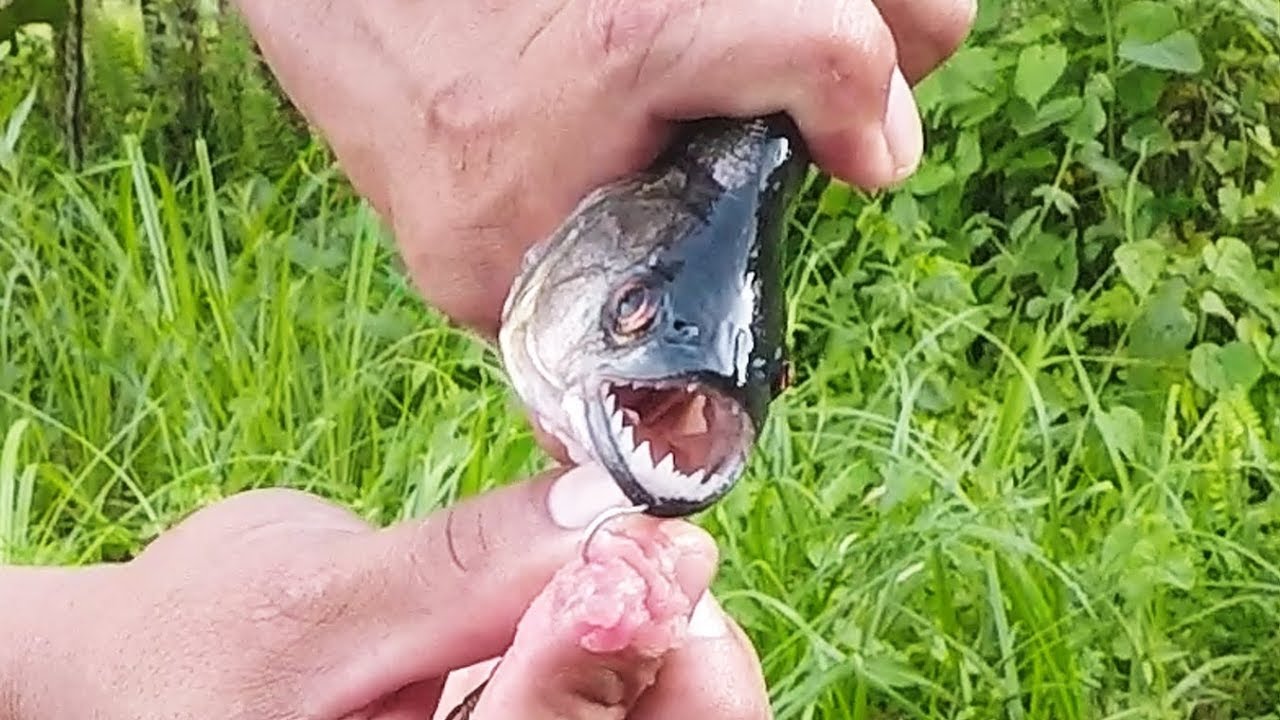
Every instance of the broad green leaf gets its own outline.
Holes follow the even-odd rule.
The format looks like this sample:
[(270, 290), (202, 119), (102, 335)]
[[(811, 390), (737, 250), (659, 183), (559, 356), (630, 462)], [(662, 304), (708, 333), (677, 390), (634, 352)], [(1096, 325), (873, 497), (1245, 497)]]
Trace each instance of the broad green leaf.
[(1161, 120), (1154, 117), (1143, 117), (1132, 122), (1126, 130), (1122, 138), (1123, 145), (1128, 149), (1134, 152), (1145, 152), (1146, 156), (1151, 156), (1172, 151), (1175, 146), (1172, 134)]
[(1200, 302), (1200, 308), (1207, 315), (1211, 315), (1221, 317), (1229, 323), (1235, 324), (1235, 318), (1233, 314), (1226, 306), (1220, 295), (1212, 290), (1206, 290), (1201, 297)]
[(1217, 198), (1220, 210), (1224, 217), (1232, 223), (1239, 223), (1251, 214), (1249, 206), (1238, 187), (1229, 180), (1217, 190)]
[(1068, 290), (1075, 285), (1078, 275), (1078, 261), (1075, 242), (1047, 232), (1041, 232), (1026, 243), (1022, 252), (1023, 267), (1036, 275), (1038, 284), (1045, 293), (1052, 293), (1055, 289)]
[(1117, 248), (1114, 254), (1116, 262), (1125, 280), (1134, 291), (1139, 299), (1144, 298), (1148, 295), (1166, 264), (1166, 253), (1164, 247), (1156, 240), (1149, 238), (1125, 244)]
[(1058, 31), (1063, 26), (1063, 20), (1060, 14), (1043, 12), (1024, 18), (1003, 37), (1004, 41), (1014, 46), (1027, 45)]
[(1045, 147), (1035, 147), (1020, 155), (1009, 159), (1005, 165), (1004, 169), (1006, 173), (1011, 174), (1021, 172), (1034, 172), (1054, 167), (1060, 162), (1060, 157)]
[(967, 178), (981, 169), (983, 158), (983, 153), (977, 131), (972, 130), (964, 130), (957, 140), (954, 154), (956, 175), (961, 178)]
[(1155, 42), (1149, 42), (1128, 38), (1122, 41), (1118, 49), (1119, 56), (1137, 64), (1155, 69), (1191, 74), (1197, 73), (1203, 68), (1204, 62), (1196, 39), (1189, 31), (1179, 30)]
[(1152, 41), (1166, 36), (1181, 28), (1177, 13), (1170, 3), (1153, 0), (1133, 0), (1128, 2), (1121, 3), (1115, 22), (1121, 37), (1129, 39)]
[(1005, 0), (987, 0), (977, 4), (972, 32), (984, 32), (994, 27), (1004, 18)]
[(1135, 458), (1137, 449), (1140, 445), (1143, 431), (1143, 421), (1138, 412), (1128, 406), (1118, 405), (1107, 411), (1100, 411), (1095, 420), (1099, 431), (1109, 446), (1117, 450), (1130, 460)]
[(1223, 237), (1214, 244), (1206, 246), (1201, 253), (1206, 267), (1215, 277), (1215, 286), (1220, 290), (1231, 293), (1256, 306), (1266, 307), (1269, 294), (1268, 289), (1258, 273), (1250, 247), (1236, 237)]
[(1193, 381), (1201, 388), (1212, 393), (1219, 393), (1227, 386), (1222, 370), (1220, 359), (1221, 347), (1214, 343), (1202, 343), (1193, 349), (1190, 356), (1189, 372)]
[(1193, 337), (1196, 328), (1195, 317), (1184, 305), (1188, 290), (1187, 281), (1179, 277), (1172, 277), (1161, 282), (1147, 300), (1132, 328), (1130, 346), (1132, 352), (1141, 357), (1166, 358), (1181, 355)]
[(1097, 136), (1106, 126), (1107, 116), (1101, 100), (1097, 96), (1090, 94), (1085, 97), (1083, 106), (1070, 123), (1064, 126), (1064, 133), (1071, 139), (1079, 143), (1083, 143)]
[(1110, 102), (1114, 99), (1116, 90), (1109, 76), (1101, 72), (1092, 74), (1086, 84), (1085, 95), (1089, 97), (1095, 97), (1103, 101)]
[(1249, 344), (1237, 340), (1224, 346), (1220, 354), (1220, 361), (1225, 379), (1228, 385), (1248, 390), (1262, 377), (1264, 370), (1261, 360)]
[(1168, 83), (1168, 75), (1142, 66), (1120, 76), (1117, 80), (1117, 99), (1122, 106), (1136, 114), (1154, 110), (1166, 90)]
[(1079, 112), (1083, 104), (1083, 99), (1076, 96), (1069, 96), (1051, 100), (1034, 112), (1029, 113), (1015, 105), (1010, 107), (1011, 115), (1011, 124), (1017, 133), (1024, 136), (1065, 121), (1069, 119)]
[(1124, 167), (1111, 158), (1104, 155), (1104, 149), (1100, 143), (1090, 141), (1082, 145), (1078, 153), (1079, 162), (1098, 176), (1099, 181), (1104, 185), (1121, 186), (1127, 179), (1127, 173)]
[(913, 233), (920, 221), (920, 206), (913, 195), (909, 193), (898, 193), (893, 196), (887, 214), (890, 218), (894, 219), (905, 234)]
[(1126, 325), (1132, 320), (1137, 310), (1137, 304), (1131, 292), (1123, 285), (1114, 285), (1101, 293), (1088, 304), (1088, 319), (1084, 325), (1085, 330), (1101, 324), (1114, 322), (1120, 325)]
[(819, 199), (818, 208), (819, 213), (830, 216), (837, 215), (852, 203), (853, 191), (849, 184), (837, 178), (832, 178), (822, 192)]
[(945, 161), (924, 162), (911, 178), (907, 181), (906, 186), (911, 193), (922, 196), (931, 195), (952, 182), (955, 178), (955, 172), (953, 167)]
[(1204, 390), (1215, 394), (1219, 394), (1238, 389), (1248, 390), (1261, 378), (1265, 370), (1258, 353), (1248, 344), (1237, 340), (1222, 346), (1212, 343), (1203, 343), (1194, 348), (1191, 354), (1189, 369), (1193, 381)]
[(1063, 46), (1056, 43), (1046, 45), (1032, 45), (1024, 48), (1020, 53), (1015, 73), (1014, 84), (1015, 92), (1033, 107), (1037, 107), (1042, 99), (1060, 79), (1066, 67), (1067, 61), (1067, 49)]

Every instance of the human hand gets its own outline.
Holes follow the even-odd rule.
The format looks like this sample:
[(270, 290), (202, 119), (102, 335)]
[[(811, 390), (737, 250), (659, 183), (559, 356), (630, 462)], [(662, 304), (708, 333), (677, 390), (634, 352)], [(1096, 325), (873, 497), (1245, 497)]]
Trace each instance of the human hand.
[(326, 137), (354, 185), (388, 220), (414, 283), (427, 300), (448, 316), (492, 339), (497, 330), (501, 305), (526, 248), (560, 224), (580, 198), (596, 186), (650, 164), (676, 120), (711, 115), (745, 116), (785, 110), (797, 121), (818, 166), (852, 183), (873, 188), (901, 180), (915, 168), (922, 154), (921, 124), (908, 86), (951, 54), (971, 28), (975, 0), (811, 0), (807, 2), (700, 0), (471, 0), (383, 3), (319, 0), (237, 0), (250, 27), (285, 91)]
[[(405, 720), (439, 718), (482, 678), (457, 676), (440, 702), (449, 672), (506, 653), (472, 720), (522, 720), (697, 717), (712, 720), (769, 717), (758, 659), (740, 631), (713, 604), (698, 607), (703, 618), (684, 631), (684, 620), (715, 572), (716, 549), (708, 535), (687, 522), (640, 517), (618, 518), (592, 543), (592, 564), (577, 563), (582, 528), (603, 508), (626, 503), (598, 469), (584, 466), (554, 478), (548, 475), (465, 501), (424, 519), (377, 531), (348, 511), (305, 494), (279, 490), (245, 493), (202, 510), (160, 537), (132, 562), (76, 572), (53, 593), (24, 582), (25, 596), (6, 601), (6, 619), (36, 630), (15, 647), (25, 651), (19, 682), (18, 720), (90, 716), (99, 720), (166, 718)], [(0, 686), (0, 716), (8, 718), (5, 694)], [(594, 579), (606, 584), (575, 598)]]

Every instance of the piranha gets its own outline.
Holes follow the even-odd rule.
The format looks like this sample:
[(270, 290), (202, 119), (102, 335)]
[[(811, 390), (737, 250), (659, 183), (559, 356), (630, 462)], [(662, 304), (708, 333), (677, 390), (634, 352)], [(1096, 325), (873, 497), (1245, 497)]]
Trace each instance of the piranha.
[(794, 123), (782, 113), (750, 119), (709, 118), (685, 123), (667, 149), (645, 170), (610, 183), (587, 195), (552, 234), (528, 250), (503, 307), (498, 346), (512, 387), (540, 427), (564, 444), (573, 462), (602, 464), (631, 503), (658, 517), (686, 516), (708, 508), (731, 490), (742, 475), (770, 404), (786, 384), (781, 246), (786, 213), (808, 170), (810, 158)]

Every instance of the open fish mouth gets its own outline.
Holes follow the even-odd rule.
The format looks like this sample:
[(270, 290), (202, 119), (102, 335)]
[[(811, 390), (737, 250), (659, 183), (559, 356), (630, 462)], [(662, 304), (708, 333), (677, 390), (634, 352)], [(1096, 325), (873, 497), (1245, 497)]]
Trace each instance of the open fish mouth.
[(689, 515), (712, 504), (733, 487), (744, 468), (755, 436), (754, 425), (742, 403), (704, 378), (685, 377), (656, 380), (606, 380), (601, 384), (597, 402), (588, 404), (588, 437), (597, 457), (612, 474), (626, 496), (634, 503), (647, 505), (651, 514), (671, 517)]

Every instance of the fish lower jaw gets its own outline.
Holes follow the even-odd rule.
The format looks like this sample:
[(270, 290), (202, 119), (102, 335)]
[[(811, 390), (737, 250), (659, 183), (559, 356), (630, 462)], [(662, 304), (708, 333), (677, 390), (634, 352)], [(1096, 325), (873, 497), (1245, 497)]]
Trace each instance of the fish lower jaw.
[(722, 470), (713, 472), (701, 468), (687, 474), (675, 468), (672, 455), (668, 454), (657, 462), (653, 462), (650, 445), (643, 442), (630, 455), (627, 460), (629, 470), (637, 482), (650, 494), (661, 500), (695, 501), (720, 494), (722, 490), (734, 482), (734, 474)]
[[(637, 427), (628, 423), (628, 409), (623, 406), (614, 392), (606, 392), (603, 398), (604, 408), (609, 419), (609, 427), (617, 448), (636, 482), (648, 493), (661, 500), (697, 501), (721, 494), (726, 487), (733, 484), (745, 463), (745, 452), (733, 450), (706, 459), (710, 461), (706, 465), (686, 470), (678, 465), (674, 443), (663, 443), (665, 448), (657, 448), (653, 442), (637, 437)], [(736, 405), (730, 404), (731, 411), (735, 416), (741, 414)], [(714, 432), (715, 428), (703, 427), (704, 434)], [(696, 388), (689, 384), (685, 392), (694, 393)]]

